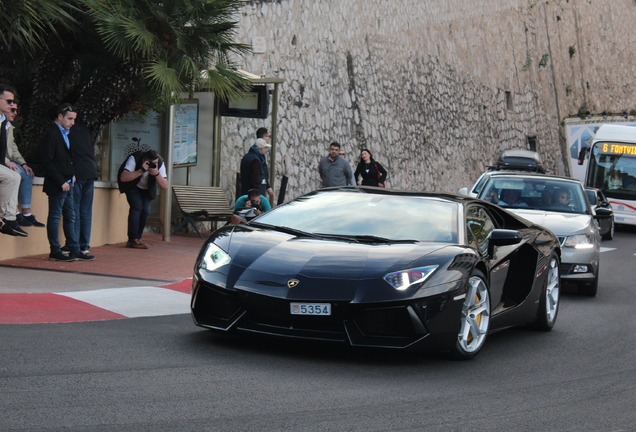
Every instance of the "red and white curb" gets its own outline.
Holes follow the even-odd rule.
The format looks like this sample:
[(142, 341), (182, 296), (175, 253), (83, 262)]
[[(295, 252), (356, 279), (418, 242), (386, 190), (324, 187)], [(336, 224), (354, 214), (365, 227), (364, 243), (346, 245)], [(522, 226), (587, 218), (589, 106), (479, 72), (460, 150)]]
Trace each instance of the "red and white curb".
[(0, 294), (0, 324), (27, 324), (81, 322), (170, 315), (190, 313), (190, 302), (191, 278), (178, 283), (158, 287), (148, 286), (55, 293), (12, 293)]

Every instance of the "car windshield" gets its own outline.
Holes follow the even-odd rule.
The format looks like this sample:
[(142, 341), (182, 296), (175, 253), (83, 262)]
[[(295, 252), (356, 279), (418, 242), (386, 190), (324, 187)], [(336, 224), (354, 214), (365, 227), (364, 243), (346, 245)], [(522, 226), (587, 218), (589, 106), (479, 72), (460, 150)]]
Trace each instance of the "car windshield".
[(386, 193), (369, 193), (354, 191), (319, 191), (299, 198), (262, 215), (253, 221), (257, 224), (264, 224), (319, 235), (329, 235), (350, 238), (378, 238), (393, 241), (409, 240), (457, 243), (458, 229), (457, 217), (459, 204), (432, 197), (393, 195)]
[(502, 207), (530, 209), (569, 213), (590, 214), (582, 185), (576, 182), (554, 178), (529, 177), (507, 177), (491, 177), (480, 193), (479, 198), (495, 203)]

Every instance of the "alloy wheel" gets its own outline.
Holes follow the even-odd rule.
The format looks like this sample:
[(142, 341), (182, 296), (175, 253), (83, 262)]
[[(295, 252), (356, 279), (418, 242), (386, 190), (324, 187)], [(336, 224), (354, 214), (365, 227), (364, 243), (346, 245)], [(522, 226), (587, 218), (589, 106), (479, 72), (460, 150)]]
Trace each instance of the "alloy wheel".
[(560, 288), (559, 265), (558, 260), (553, 257), (550, 262), (549, 267), (545, 292), (546, 301), (545, 302), (546, 314), (547, 322), (552, 323), (555, 319), (557, 314), (560, 295)]
[(490, 310), (490, 305), (488, 289), (483, 279), (477, 276), (471, 276), (469, 280), (469, 287), (467, 295), (463, 305), (460, 331), (458, 335), (458, 342), (459, 346), (465, 353), (472, 353), (478, 351), (484, 343), (489, 328)]

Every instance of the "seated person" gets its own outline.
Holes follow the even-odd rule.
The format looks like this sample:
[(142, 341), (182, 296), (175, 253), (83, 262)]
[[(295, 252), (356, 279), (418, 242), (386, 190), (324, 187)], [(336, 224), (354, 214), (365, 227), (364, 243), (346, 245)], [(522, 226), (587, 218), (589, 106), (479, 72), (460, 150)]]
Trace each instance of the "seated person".
[(21, 210), (16, 213), (16, 218), (18, 225), (26, 227), (34, 226), (37, 227), (45, 227), (45, 224), (39, 222), (31, 212), (32, 190), (32, 185), (34, 174), (33, 170), (26, 162), (19, 151), (14, 139), (13, 126), (10, 122), (14, 120), (18, 112), (17, 105), (7, 117), (8, 122), (6, 126), (7, 138), (7, 148), (4, 165), (21, 175), (21, 180), (18, 192), (19, 203)]
[(527, 207), (528, 204), (520, 200), (521, 194), (521, 190), (517, 189), (502, 189), (500, 196), (500, 201), (496, 204), (503, 207)]
[(570, 210), (569, 204), (570, 204), (569, 192), (565, 189), (557, 189), (553, 194), (553, 203), (550, 208), (557, 210), (561, 209), (564, 210)]
[(484, 199), (494, 204), (497, 204), (499, 201), (497, 190), (493, 188), (493, 189), (490, 190)]
[(256, 211), (257, 216), (263, 212), (271, 210), (271, 206), (267, 198), (260, 194), (259, 189), (253, 189), (249, 190), (247, 195), (243, 195), (237, 199), (234, 208), (235, 212), (236, 211), (243, 208), (254, 208)]
[(608, 183), (608, 188), (611, 189), (619, 189), (623, 187), (623, 182), (621, 172), (617, 170), (613, 169), (612, 168), (609, 172)]

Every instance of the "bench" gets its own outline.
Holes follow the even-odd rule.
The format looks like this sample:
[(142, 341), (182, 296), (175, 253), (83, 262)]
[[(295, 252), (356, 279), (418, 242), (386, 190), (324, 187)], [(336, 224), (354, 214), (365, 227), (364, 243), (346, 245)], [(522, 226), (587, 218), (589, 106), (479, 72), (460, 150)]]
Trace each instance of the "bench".
[(200, 238), (203, 238), (196, 224), (198, 222), (203, 222), (230, 221), (233, 213), (233, 209), (229, 204), (224, 192), (220, 187), (206, 186), (172, 185), (172, 187), (176, 201), (184, 218), (173, 232), (173, 234), (189, 223), (195, 230), (199, 234)]

